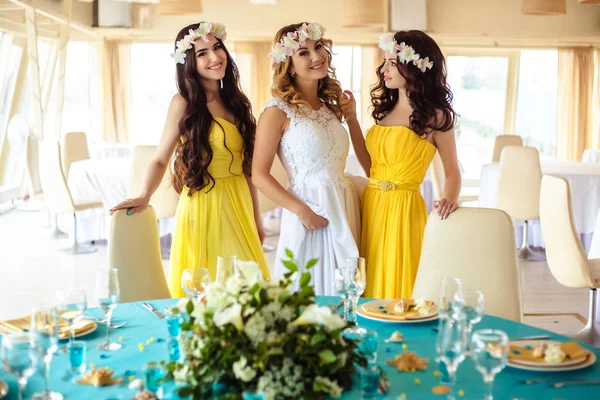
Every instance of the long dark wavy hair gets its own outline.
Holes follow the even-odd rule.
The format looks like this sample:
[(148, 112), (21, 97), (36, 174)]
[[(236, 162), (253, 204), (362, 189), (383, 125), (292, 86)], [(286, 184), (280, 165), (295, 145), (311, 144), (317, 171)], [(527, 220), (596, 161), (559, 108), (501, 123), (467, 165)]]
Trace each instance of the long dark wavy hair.
[[(406, 92), (413, 111), (410, 117), (410, 128), (419, 136), (426, 137), (435, 131), (446, 131), (454, 127), (457, 115), (452, 106), (453, 95), (446, 80), (446, 70), (445, 59), (439, 47), (431, 37), (419, 30), (397, 31), (394, 36), (395, 41), (399, 44), (403, 42), (413, 47), (422, 58), (427, 57), (433, 62), (433, 67), (423, 72), (410, 62), (406, 64), (398, 62), (397, 66), (400, 73), (406, 80)], [(372, 117), (379, 122), (392, 111), (399, 98), (399, 89), (388, 89), (385, 85), (384, 75), (381, 71), (385, 62), (377, 68), (378, 83), (371, 89)], [(441, 117), (437, 114), (441, 111)]]
[[(193, 48), (187, 51), (184, 64), (176, 63), (176, 79), (178, 91), (187, 103), (186, 109), (179, 123), (179, 128), (182, 139), (175, 152), (175, 161), (173, 177), (173, 186), (179, 194), (187, 187), (189, 196), (205, 188), (209, 191), (214, 187), (215, 181), (207, 170), (213, 158), (213, 151), (209, 142), (209, 134), (212, 123), (217, 123), (223, 128), (218, 121), (215, 121), (207, 106), (207, 96), (197, 69), (195, 53)], [(256, 126), (256, 121), (252, 113), (251, 103), (241, 90), (239, 72), (234, 61), (221, 40), (217, 39), (221, 45), (227, 56), (227, 64), (222, 82), (221, 94), (221, 100), (226, 108), (233, 113), (236, 125), (243, 139), (243, 162), (242, 167), (245, 175), (250, 176)], [(181, 40), (189, 31), (197, 29), (201, 23), (196, 23), (183, 28), (177, 35), (175, 42)]]

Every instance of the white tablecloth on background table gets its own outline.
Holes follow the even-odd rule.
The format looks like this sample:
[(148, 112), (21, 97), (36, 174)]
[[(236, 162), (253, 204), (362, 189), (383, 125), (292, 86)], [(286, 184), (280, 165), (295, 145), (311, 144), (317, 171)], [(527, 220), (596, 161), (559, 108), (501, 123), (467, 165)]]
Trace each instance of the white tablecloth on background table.
[[(595, 229), (596, 221), (600, 208), (600, 165), (571, 162), (543, 161), (541, 165), (543, 174), (564, 177), (570, 184), (572, 208), (575, 226), (581, 237), (584, 248), (589, 249), (592, 236)], [(498, 177), (498, 163), (483, 165), (481, 173), (479, 207), (496, 208)], [(539, 221), (534, 221), (531, 225), (529, 235), (530, 245), (544, 247)], [(521, 243), (522, 237), (522, 221), (515, 221), (517, 243)]]
[(582, 157), (582, 162), (585, 163), (589, 163), (600, 164), (600, 150), (592, 149), (586, 149), (583, 154)]
[(89, 146), (90, 158), (93, 159), (103, 159), (126, 158), (132, 156), (132, 147), (126, 144), (116, 143), (99, 143), (97, 144), (93, 144)]
[[(78, 212), (78, 238), (80, 242), (87, 242), (108, 239), (110, 232), (110, 215), (108, 210), (126, 198), (131, 165), (131, 159), (126, 157), (119, 158), (93, 159), (78, 161), (71, 164), (69, 171), (68, 183), (74, 202), (79, 203), (83, 202), (102, 201), (103, 209), (94, 209)], [(170, 234), (174, 227), (174, 217), (169, 219), (159, 220), (159, 233), (161, 237), (161, 247), (166, 251), (170, 246)], [(66, 232), (72, 232), (72, 215), (59, 216), (59, 227)]]

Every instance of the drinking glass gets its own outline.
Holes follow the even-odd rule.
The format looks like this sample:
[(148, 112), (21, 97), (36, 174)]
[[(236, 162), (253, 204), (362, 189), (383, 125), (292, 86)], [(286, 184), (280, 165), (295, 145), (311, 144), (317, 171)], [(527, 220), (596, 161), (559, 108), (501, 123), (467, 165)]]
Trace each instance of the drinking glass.
[(365, 357), (367, 361), (368, 365), (375, 365), (377, 361), (378, 339), (378, 333), (375, 331), (367, 331), (364, 335), (359, 345), (361, 351)]
[(17, 333), (10, 333), (3, 335), (0, 347), (0, 359), (5, 369), (16, 377), (18, 385), (17, 394), (18, 400), (23, 400), (23, 392), (27, 384), (28, 379), (35, 371), (35, 358), (30, 340), (29, 334), (19, 332)]
[(62, 400), (63, 396), (59, 393), (50, 391), (49, 384), (50, 367), (53, 355), (58, 349), (59, 334), (58, 313), (56, 307), (49, 307), (47, 308), (33, 309), (31, 317), (31, 321), (30, 338), (31, 346), (40, 357), (45, 366), (45, 388), (44, 392), (34, 394), (33, 400)]
[(461, 303), (462, 295), (462, 282), (459, 278), (448, 277), (441, 280), (441, 284), (439, 304), (439, 313), (441, 318), (453, 317), (453, 313), (457, 310), (453, 307)]
[[(69, 336), (69, 344), (74, 341), (75, 328), (75, 323), (81, 319), (87, 308), (87, 300), (85, 291), (77, 289), (58, 290), (56, 296), (57, 304), (57, 308), (60, 318), (68, 323), (70, 335)], [(66, 344), (60, 351), (67, 354), (68, 348)]]
[(334, 287), (336, 291), (344, 301), (344, 321), (351, 322), (355, 324), (343, 330), (344, 335), (348, 335), (353, 337), (358, 336), (363, 336), (367, 332), (365, 328), (361, 327), (356, 323), (357, 319), (356, 309), (358, 300), (365, 290), (366, 282), (366, 278), (365, 259), (361, 257), (357, 258), (348, 258), (343, 266), (338, 267), (334, 272)]
[(466, 326), (466, 335), (467, 345), (470, 346), (471, 340), (471, 333), (474, 325), (480, 322), (484, 314), (484, 294), (479, 290), (463, 289), (462, 294), (463, 306), (463, 310), (466, 316), (467, 325)]
[(185, 269), (182, 274), (182, 278), (181, 282), (183, 291), (189, 299), (198, 302), (202, 300), (206, 294), (206, 289), (210, 282), (210, 275), (208, 269), (204, 268), (196, 268), (194, 269)]
[(437, 343), (440, 360), (445, 364), (451, 389), (448, 399), (454, 399), (454, 394), (456, 379), (456, 372), (460, 364), (465, 359), (466, 353), (466, 317), (464, 313), (460, 312), (454, 314), (454, 318), (448, 319), (444, 323), (440, 325), (441, 329), (438, 333), (438, 341)]
[(485, 329), (476, 331), (473, 334), (470, 353), (476, 368), (482, 375), (486, 386), (485, 400), (493, 400), (493, 385), (495, 376), (504, 369), (507, 363), (509, 344), (508, 336), (505, 332), (498, 330)]
[(71, 372), (78, 375), (84, 373), (86, 366), (85, 362), (86, 358), (86, 343), (83, 341), (70, 341), (67, 346), (69, 351), (69, 360), (71, 368)]
[(110, 323), (113, 310), (115, 309), (119, 301), (119, 295), (120, 295), (117, 269), (103, 269), (96, 272), (96, 298), (105, 315), (106, 323), (106, 341), (96, 347), (100, 350), (111, 351), (117, 350), (121, 348), (121, 344), (117, 343), (111, 342), (110, 337)]
[(154, 363), (148, 363), (144, 370), (145, 380), (145, 386), (146, 390), (156, 394), (161, 387), (161, 383), (166, 374), (165, 370), (160, 364)]
[(218, 256), (217, 259), (217, 272), (216, 281), (219, 283), (224, 285), (229, 278), (234, 275), (235, 271), (236, 256)]

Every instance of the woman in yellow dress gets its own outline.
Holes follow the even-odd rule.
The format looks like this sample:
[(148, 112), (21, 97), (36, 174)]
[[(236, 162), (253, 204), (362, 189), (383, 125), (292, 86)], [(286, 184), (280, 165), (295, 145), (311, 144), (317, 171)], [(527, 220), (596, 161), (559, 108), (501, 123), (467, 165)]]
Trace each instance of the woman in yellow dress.
[(175, 159), (172, 180), (174, 187), (180, 194), (172, 245), (168, 283), (172, 297), (182, 297), (181, 276), (185, 268), (207, 267), (213, 280), (216, 274), (216, 257), (233, 255), (242, 260), (252, 260), (258, 263), (265, 278), (270, 278), (261, 243), (264, 237), (256, 191), (250, 177), (256, 124), (248, 98), (241, 92), (237, 67), (223, 43), (226, 37), (225, 26), (204, 22), (185, 27), (177, 35), (175, 52), (172, 56), (176, 62), (176, 76), (178, 91), (170, 104), (162, 137), (155, 155), (145, 174), (140, 197), (123, 201), (111, 210), (127, 209), (129, 215), (144, 209), (161, 182), (175, 151)]
[(367, 271), (367, 282), (365, 296), (379, 298), (411, 298), (420, 258), (423, 237), (427, 216), (426, 205), (420, 193), (420, 186), (435, 154), (439, 150), (446, 177), (443, 197), (434, 205), (440, 218), (444, 219), (458, 207), (457, 200), (460, 191), (461, 179), (457, 158), (454, 130), (456, 115), (451, 105), (452, 94), (446, 81), (444, 57), (436, 43), (422, 31), (403, 31), (380, 36), (380, 46), (385, 52), (384, 63), (376, 70), (380, 81), (371, 91), (373, 114), (376, 123), (367, 134), (365, 146), (356, 150), (357, 156), (370, 177), (368, 185), (363, 195), (362, 214), (361, 255), (366, 259)]

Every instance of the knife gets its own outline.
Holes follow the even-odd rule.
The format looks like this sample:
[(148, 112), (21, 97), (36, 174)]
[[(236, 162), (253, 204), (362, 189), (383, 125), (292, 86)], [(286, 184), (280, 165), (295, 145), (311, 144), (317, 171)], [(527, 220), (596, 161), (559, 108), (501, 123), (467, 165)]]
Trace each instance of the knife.
[(144, 307), (153, 313), (159, 318), (161, 319), (164, 318), (164, 315), (156, 310), (153, 306), (148, 303), (144, 302), (146, 303), (142, 303)]

